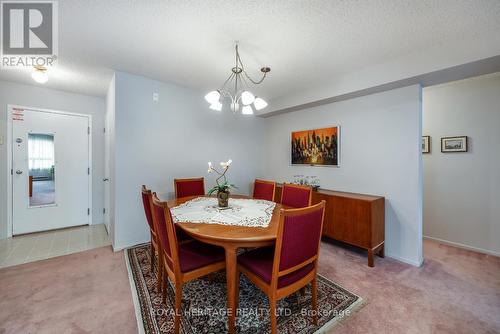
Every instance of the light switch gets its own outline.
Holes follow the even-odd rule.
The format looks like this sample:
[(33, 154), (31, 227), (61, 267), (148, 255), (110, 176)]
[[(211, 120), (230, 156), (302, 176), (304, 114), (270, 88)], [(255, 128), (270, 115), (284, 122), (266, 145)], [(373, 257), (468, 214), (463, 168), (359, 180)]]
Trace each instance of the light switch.
[(155, 92), (153, 94), (153, 100), (154, 102), (158, 102), (159, 100), (159, 93)]

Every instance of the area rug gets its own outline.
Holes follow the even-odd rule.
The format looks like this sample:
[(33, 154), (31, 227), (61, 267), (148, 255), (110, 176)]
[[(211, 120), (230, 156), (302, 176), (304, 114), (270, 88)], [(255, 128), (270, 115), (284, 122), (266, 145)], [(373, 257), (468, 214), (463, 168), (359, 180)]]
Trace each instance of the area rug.
[[(348, 318), (363, 304), (362, 298), (350, 292), (324, 277), (318, 274), (318, 326), (313, 325), (311, 313), (311, 293), (309, 287), (303, 296), (298, 292), (278, 301), (278, 333), (296, 334), (322, 333)], [(149, 243), (126, 249), (125, 254), (138, 322), (139, 331), (143, 333), (174, 333), (174, 319), (175, 291), (172, 285), (168, 284), (168, 290), (166, 305), (161, 303), (161, 295), (156, 290), (156, 275), (150, 272), (150, 256)], [(226, 291), (225, 272), (221, 271), (215, 274), (211, 281), (205, 277), (187, 283), (183, 288), (182, 302), (181, 333), (191, 334), (206, 333), (227, 333), (226, 298)], [(240, 302), (236, 324), (238, 333), (249, 334), (259, 334), (270, 333), (270, 322), (267, 296), (242, 275), (240, 283)]]

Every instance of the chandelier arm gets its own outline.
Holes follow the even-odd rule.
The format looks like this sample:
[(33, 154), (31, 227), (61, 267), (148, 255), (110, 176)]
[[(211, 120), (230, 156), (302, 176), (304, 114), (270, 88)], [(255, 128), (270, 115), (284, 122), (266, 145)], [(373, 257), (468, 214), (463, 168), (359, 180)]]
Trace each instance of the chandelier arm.
[(249, 76), (245, 70), (243, 70), (243, 72), (245, 75), (252, 83), (257, 85), (263, 82), (266, 77), (267, 73), (268, 72), (264, 72), (264, 73), (261, 79), (257, 81), (254, 80)]
[(227, 79), (225, 81), (221, 87), (221, 89), (224, 89), (227, 83), (231, 81), (231, 80), (235, 74), (236, 73), (231, 72), (231, 73)]
[(254, 84), (259, 84), (263, 82), (266, 77), (267, 73), (268, 72), (264, 72), (262, 78), (259, 80), (253, 80), (248, 74), (244, 68), (244, 66), (238, 51), (238, 47), (236, 45), (236, 50), (237, 64), (238, 66), (238, 61), (241, 66), (242, 71), (247, 78)]
[(231, 93), (228, 91), (224, 89), (222, 89), (220, 90), (221, 94), (221, 97), (226, 98), (232, 99), (231, 100), (232, 103), (234, 101), (234, 99)]
[(238, 81), (239, 75), (237, 74), (235, 74), (235, 82), (234, 86), (235, 98), (236, 98), (238, 90)]
[(246, 80), (244, 75), (243, 77), (242, 75), (241, 80), (242, 84), (242, 88), (241, 91), (245, 90), (244, 89), (242, 89), (246, 87), (247, 90), (250, 90), (250, 86)]
[[(238, 44), (236, 44), (235, 49), (235, 68), (238, 69), (238, 62), (240, 59), (240, 63), (241, 61), (239, 55)], [(235, 75), (235, 98), (237, 97), (238, 87), (238, 80), (240, 76), (240, 73), (236, 72)], [(242, 68), (243, 70), (243, 67)]]

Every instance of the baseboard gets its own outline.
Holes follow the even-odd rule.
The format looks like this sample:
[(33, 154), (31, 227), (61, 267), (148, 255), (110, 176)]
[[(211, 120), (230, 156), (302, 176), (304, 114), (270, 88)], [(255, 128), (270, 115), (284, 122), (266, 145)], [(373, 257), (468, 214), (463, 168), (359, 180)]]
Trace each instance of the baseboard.
[(113, 251), (116, 252), (120, 251), (124, 249), (128, 248), (142, 244), (150, 242), (149, 238), (148, 240), (131, 241), (124, 243), (126, 244), (118, 245), (113, 245)]
[(385, 256), (407, 264), (418, 267), (422, 266), (424, 260), (423, 258), (418, 261), (407, 259), (393, 254), (387, 253), (387, 250), (385, 253)]
[(500, 257), (500, 252), (493, 251), (480, 248), (463, 244), (442, 239), (428, 236), (424, 236), (424, 239), (427, 239), (442, 243), (448, 245), (464, 249), (481, 253), (495, 256)]

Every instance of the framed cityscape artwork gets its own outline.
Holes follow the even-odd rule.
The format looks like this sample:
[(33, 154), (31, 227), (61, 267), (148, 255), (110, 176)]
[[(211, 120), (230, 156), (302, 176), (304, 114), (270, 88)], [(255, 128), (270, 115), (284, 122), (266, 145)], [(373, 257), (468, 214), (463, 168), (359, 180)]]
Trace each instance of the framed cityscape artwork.
[(339, 166), (339, 154), (340, 132), (340, 126), (333, 126), (331, 127), (306, 130), (291, 132), (291, 164), (294, 165), (331, 166)]

